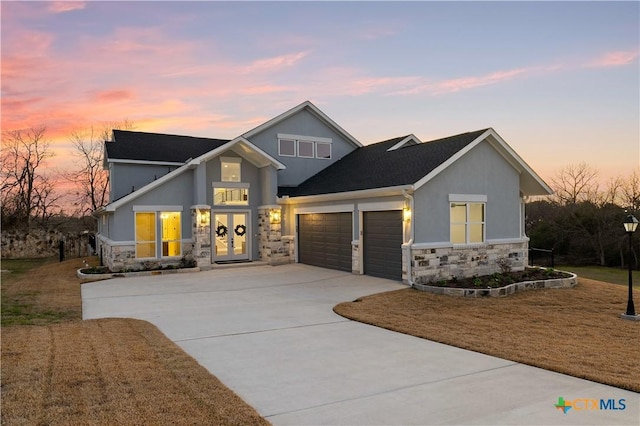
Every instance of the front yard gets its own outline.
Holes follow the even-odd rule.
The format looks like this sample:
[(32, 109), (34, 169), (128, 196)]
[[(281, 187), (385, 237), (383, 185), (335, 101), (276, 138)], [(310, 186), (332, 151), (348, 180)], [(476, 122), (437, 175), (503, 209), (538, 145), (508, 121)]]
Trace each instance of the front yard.
[[(581, 278), (577, 286), (570, 289), (552, 289), (528, 291), (502, 298), (467, 298), (436, 295), (411, 289), (405, 289), (373, 295), (337, 305), (334, 312), (348, 318), (399, 332), (602, 383), (634, 391), (640, 393), (640, 322), (623, 320), (618, 317), (626, 308), (627, 292), (625, 287)], [(640, 297), (636, 294), (636, 306), (640, 305)]]

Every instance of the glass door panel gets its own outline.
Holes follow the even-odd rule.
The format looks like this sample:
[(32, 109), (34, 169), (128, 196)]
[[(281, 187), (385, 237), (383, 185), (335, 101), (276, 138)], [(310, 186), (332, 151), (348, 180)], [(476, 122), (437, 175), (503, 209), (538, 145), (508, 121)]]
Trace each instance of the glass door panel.
[(233, 214), (233, 220), (234, 228), (232, 240), (233, 252), (234, 256), (242, 257), (247, 255), (247, 226), (246, 222), (247, 214)]
[(249, 258), (248, 253), (248, 237), (250, 233), (247, 213), (218, 213), (214, 215), (214, 222), (212, 228), (213, 237), (215, 241), (215, 248), (213, 261), (244, 260)]
[(215, 244), (215, 248), (214, 253), (216, 257), (225, 257), (229, 255), (229, 234), (228, 230), (229, 226), (229, 220), (228, 214), (215, 214), (215, 219), (214, 223), (212, 227), (212, 231), (214, 234)]

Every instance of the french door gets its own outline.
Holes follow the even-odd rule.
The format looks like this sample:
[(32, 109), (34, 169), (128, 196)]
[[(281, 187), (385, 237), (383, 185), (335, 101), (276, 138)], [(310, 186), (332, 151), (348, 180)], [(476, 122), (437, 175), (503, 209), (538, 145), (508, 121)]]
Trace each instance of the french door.
[(213, 238), (215, 242), (215, 248), (213, 252), (213, 261), (245, 260), (249, 259), (248, 246), (250, 232), (248, 220), (248, 213), (223, 213), (219, 212), (214, 214), (214, 220), (212, 228)]

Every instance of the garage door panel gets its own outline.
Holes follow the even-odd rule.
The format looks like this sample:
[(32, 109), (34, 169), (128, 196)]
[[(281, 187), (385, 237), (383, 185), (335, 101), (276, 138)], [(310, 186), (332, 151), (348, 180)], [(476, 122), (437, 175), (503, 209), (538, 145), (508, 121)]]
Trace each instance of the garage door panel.
[(352, 268), (351, 261), (352, 219), (352, 213), (328, 213), (324, 214), (307, 214), (298, 216), (298, 233), (299, 237), (298, 250), (298, 259), (300, 263), (346, 271), (350, 272)]
[(365, 274), (389, 279), (402, 280), (402, 251), (403, 235), (402, 212), (398, 211), (363, 212), (363, 242), (364, 270)]

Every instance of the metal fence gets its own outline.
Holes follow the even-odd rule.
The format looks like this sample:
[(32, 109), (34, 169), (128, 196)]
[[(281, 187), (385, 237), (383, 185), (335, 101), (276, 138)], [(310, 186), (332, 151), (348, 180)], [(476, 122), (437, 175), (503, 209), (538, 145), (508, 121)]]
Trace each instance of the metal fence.
[(529, 266), (542, 266), (555, 268), (554, 249), (529, 248)]

